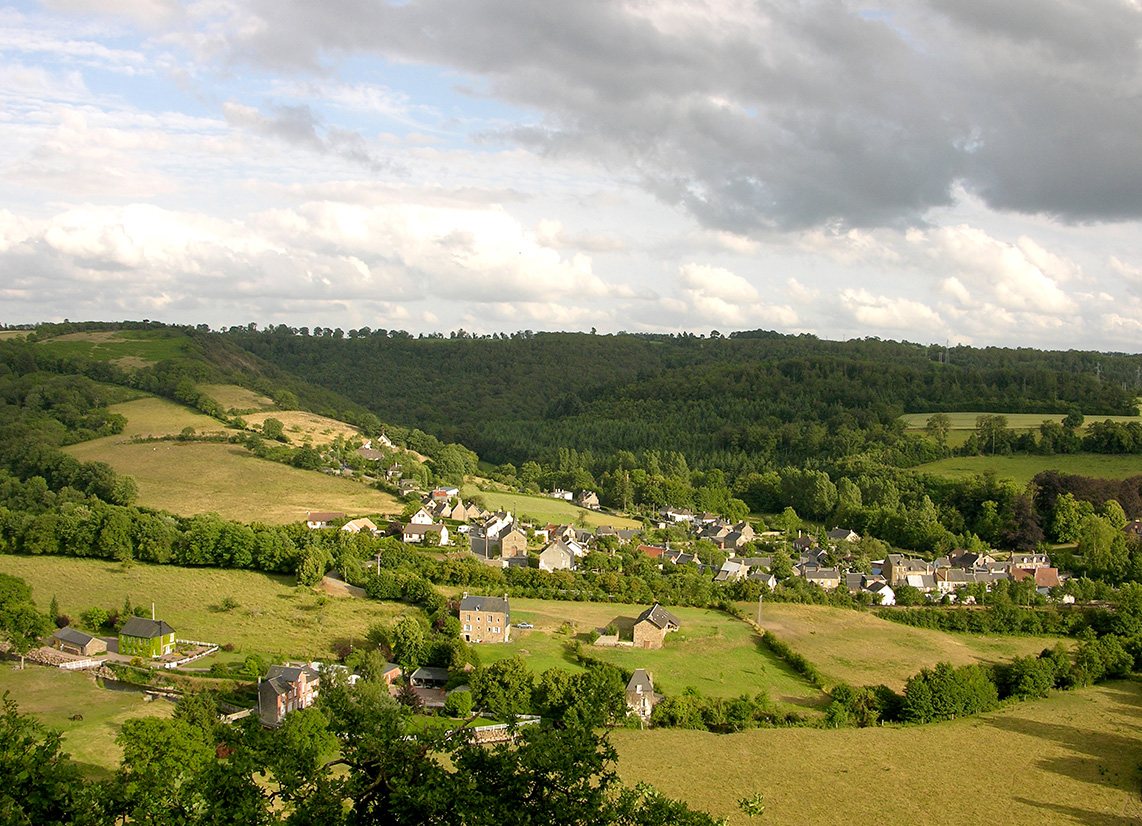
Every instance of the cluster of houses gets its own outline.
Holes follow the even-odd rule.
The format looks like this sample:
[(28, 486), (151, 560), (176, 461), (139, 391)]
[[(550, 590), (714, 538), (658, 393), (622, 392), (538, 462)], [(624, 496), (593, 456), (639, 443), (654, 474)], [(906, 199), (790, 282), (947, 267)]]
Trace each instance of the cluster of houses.
[[(1059, 571), (1051, 565), (1051, 559), (1045, 554), (1012, 554), (1008, 560), (998, 561), (990, 555), (963, 551), (930, 561), (893, 554), (872, 562), (868, 573), (827, 566), (826, 558), (836, 551), (814, 547), (801, 551), (792, 572), (830, 592), (842, 587), (854, 594), (865, 592), (875, 595), (882, 605), (895, 605), (896, 590), (906, 584), (933, 599), (948, 598), (954, 602), (961, 587), (978, 584), (989, 590), (996, 581), (1033, 581), (1037, 591), (1045, 596), (1061, 583)], [(729, 582), (745, 578), (758, 579), (772, 589), (777, 582), (771, 573), (772, 557), (731, 558), (722, 565), (715, 578), (716, 582)]]
[[(267, 727), (279, 727), (288, 713), (312, 705), (317, 698), (323, 670), (329, 667), (313, 662), (272, 665), (258, 684), (258, 718)], [(511, 640), (511, 615), (508, 595), (498, 597), (465, 593), (458, 606), (463, 638), (470, 643), (483, 644), (506, 643)], [(638, 649), (662, 649), (666, 634), (680, 629), (679, 619), (657, 603), (641, 613), (633, 625), (631, 646)], [(451, 674), (447, 668), (421, 666), (408, 675), (409, 687), (427, 709), (443, 708), (449, 693), (470, 690), (466, 685), (446, 690)], [(645, 720), (662, 697), (654, 692), (651, 675), (645, 669), (637, 669), (628, 684), (625, 693), (629, 710)], [(394, 694), (403, 671), (396, 664), (387, 663), (380, 677)]]

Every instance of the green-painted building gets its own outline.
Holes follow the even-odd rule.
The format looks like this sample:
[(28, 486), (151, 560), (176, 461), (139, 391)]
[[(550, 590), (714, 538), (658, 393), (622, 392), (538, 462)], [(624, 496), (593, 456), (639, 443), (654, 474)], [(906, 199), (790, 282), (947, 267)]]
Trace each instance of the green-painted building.
[(133, 617), (121, 629), (118, 636), (119, 654), (123, 655), (150, 658), (158, 657), (171, 652), (175, 645), (175, 631), (164, 621)]

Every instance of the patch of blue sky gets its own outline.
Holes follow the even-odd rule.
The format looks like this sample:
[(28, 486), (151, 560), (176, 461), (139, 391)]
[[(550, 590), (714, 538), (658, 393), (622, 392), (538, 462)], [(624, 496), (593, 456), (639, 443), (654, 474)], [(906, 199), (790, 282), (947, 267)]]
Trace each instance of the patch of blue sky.
[(90, 91), (94, 100), (101, 101), (106, 105), (113, 101), (119, 101), (125, 106), (157, 116), (167, 112), (176, 112), (185, 117), (217, 119), (219, 115), (215, 104), (198, 89), (185, 83), (178, 82), (167, 72), (158, 73), (150, 72), (130, 75), (117, 71), (94, 67), (83, 71), (84, 83)]
[[(467, 142), (469, 135), (540, 121), (540, 114), (505, 102), (489, 93), (482, 79), (438, 66), (387, 61), (371, 56), (353, 56), (340, 61), (336, 67), (340, 82), (350, 89), (376, 88), (388, 92), (375, 98), (392, 103), (400, 100), (400, 108), (379, 112), (391, 121), (393, 134), (425, 133), (452, 142)], [(359, 95), (351, 95), (341, 102), (335, 102), (339, 107), (349, 109), (352, 101), (366, 99)]]

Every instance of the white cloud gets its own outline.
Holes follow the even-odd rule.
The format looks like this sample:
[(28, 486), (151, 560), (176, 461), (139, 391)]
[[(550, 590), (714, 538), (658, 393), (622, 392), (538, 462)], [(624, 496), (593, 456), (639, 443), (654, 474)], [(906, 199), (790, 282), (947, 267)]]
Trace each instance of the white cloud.
[(948, 278), (941, 282), (940, 287), (941, 292), (953, 297), (958, 300), (961, 305), (968, 306), (973, 306), (973, 302), (970, 293), (960, 280), (954, 276)]
[(945, 325), (939, 313), (922, 303), (908, 299), (885, 296), (875, 296), (865, 289), (850, 289), (842, 290), (840, 297), (842, 303), (859, 323), (870, 328), (896, 330), (909, 334), (922, 333), (927, 340), (931, 340), (931, 336), (942, 331)]
[[(926, 255), (937, 267), (952, 270), (958, 279), (990, 294), (995, 302), (1008, 309), (1056, 315), (1076, 313), (1077, 305), (1060, 287), (1057, 280), (1060, 273), (1066, 278), (1077, 277), (1078, 267), (1046, 252), (1026, 238), (1020, 245), (1004, 243), (993, 238), (981, 229), (961, 225), (940, 228), (927, 233)], [(1049, 267), (1054, 276), (1043, 270), (1036, 261)]]
[(679, 282), (683, 289), (696, 297), (719, 300), (731, 303), (749, 303), (758, 299), (757, 290), (747, 280), (724, 268), (690, 263), (682, 266), (679, 271)]

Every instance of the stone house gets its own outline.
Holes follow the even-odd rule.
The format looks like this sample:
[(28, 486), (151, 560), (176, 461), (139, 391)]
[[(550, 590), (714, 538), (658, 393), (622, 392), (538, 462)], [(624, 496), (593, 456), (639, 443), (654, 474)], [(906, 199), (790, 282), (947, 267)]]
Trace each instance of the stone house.
[(635, 648), (650, 649), (659, 649), (663, 647), (665, 635), (670, 632), (677, 631), (680, 626), (679, 620), (655, 602), (652, 607), (647, 609), (637, 618), (633, 628), (633, 643)]
[(459, 607), (459, 616), (462, 628), (462, 637), (469, 642), (508, 642), (510, 638), (510, 610), (507, 595), (502, 598), (485, 596), (470, 596), (465, 593)]

